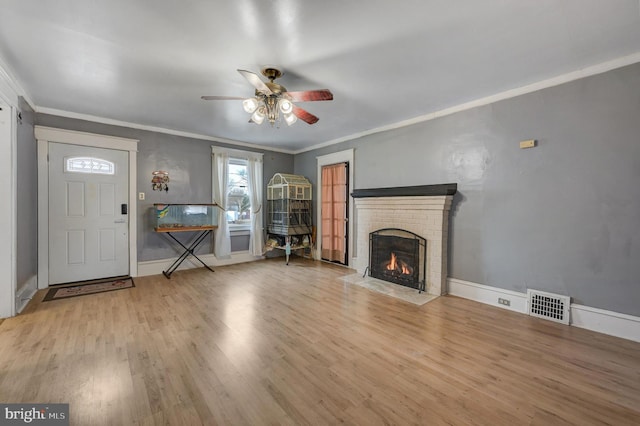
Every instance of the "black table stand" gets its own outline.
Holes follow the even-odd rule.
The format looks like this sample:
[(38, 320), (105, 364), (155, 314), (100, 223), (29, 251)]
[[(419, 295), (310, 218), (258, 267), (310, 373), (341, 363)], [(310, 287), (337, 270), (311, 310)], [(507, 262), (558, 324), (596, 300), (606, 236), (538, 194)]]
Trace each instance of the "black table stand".
[(212, 272), (215, 271), (212, 269), (199, 258), (194, 252), (195, 248), (212, 232), (210, 229), (201, 231), (192, 243), (188, 247), (186, 246), (171, 234), (173, 233), (169, 232), (165, 233), (180, 245), (180, 246), (184, 248), (184, 252), (176, 260), (167, 270), (162, 272), (166, 278), (170, 279), (171, 274), (180, 266), (185, 259), (190, 255), (197, 259), (203, 266)]

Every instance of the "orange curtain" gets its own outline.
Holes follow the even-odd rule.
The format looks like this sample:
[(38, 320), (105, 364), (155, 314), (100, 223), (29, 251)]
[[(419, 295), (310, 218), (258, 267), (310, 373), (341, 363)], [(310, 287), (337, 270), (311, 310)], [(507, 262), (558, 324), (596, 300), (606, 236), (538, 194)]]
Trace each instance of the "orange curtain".
[(322, 259), (346, 264), (347, 199), (348, 188), (347, 185), (347, 163), (341, 163), (322, 167), (322, 195), (321, 218), (322, 222), (321, 255)]

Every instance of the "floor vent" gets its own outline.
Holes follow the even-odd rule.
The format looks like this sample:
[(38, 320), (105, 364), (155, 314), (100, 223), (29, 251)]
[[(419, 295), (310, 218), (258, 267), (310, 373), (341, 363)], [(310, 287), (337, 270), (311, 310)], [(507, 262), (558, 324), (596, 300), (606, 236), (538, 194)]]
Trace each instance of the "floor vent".
[(530, 289), (527, 291), (528, 301), (528, 313), (529, 315), (565, 324), (569, 324), (570, 310), (570, 297)]

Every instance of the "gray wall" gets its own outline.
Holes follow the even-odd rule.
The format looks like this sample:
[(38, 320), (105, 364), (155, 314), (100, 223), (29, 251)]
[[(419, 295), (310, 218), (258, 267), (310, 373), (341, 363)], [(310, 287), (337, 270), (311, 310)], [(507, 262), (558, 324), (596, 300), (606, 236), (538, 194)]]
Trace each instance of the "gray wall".
[(16, 253), (17, 275), (17, 290), (21, 289), (31, 278), (37, 275), (37, 166), (37, 146), (33, 130), (35, 115), (33, 111), (21, 97), (19, 105), (21, 120), (18, 120), (17, 129), (17, 149), (16, 153), (17, 161), (17, 249)]
[[(138, 261), (146, 261), (176, 257), (182, 250), (164, 236), (153, 231), (154, 220), (151, 210), (154, 203), (210, 203), (212, 199), (211, 172), (211, 145), (228, 146), (220, 143), (92, 122), (37, 113), (36, 120), (38, 125), (130, 138), (140, 140), (138, 145), (137, 166), (138, 175), (136, 192), (145, 192), (146, 196), (144, 201), (138, 201)], [(293, 169), (293, 155), (268, 151), (252, 150), (264, 153), (264, 190), (266, 206), (266, 182), (276, 172), (292, 173)], [(152, 171), (165, 170), (170, 173), (169, 192), (152, 191), (151, 186)], [(248, 248), (246, 237), (241, 236), (231, 243), (235, 250)], [(212, 253), (212, 244), (203, 244), (200, 248), (201, 253)], [(180, 239), (185, 240), (192, 237), (193, 233), (181, 233)], [(236, 149), (251, 150), (243, 147), (231, 146)]]
[[(640, 63), (613, 71), (411, 126), (369, 136), (327, 148), (296, 155), (294, 172), (316, 180), (316, 156), (353, 147), (355, 151), (355, 189), (457, 182), (459, 191), (455, 198), (450, 227), (449, 277), (522, 292), (532, 288), (571, 296), (574, 303), (640, 316), (640, 87)], [(519, 140), (538, 139), (538, 147), (531, 149), (519, 149)]]

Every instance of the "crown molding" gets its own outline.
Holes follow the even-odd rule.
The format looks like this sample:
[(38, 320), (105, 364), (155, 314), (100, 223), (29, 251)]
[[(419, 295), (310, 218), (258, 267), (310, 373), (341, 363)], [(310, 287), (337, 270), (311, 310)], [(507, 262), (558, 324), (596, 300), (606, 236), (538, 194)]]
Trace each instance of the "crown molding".
[(35, 105), (28, 93), (26, 91), (1, 58), (0, 59), (0, 97), (13, 106), (17, 108), (19, 103), (18, 98), (22, 96), (32, 109), (35, 110)]
[(640, 51), (633, 54), (564, 74), (524, 86), (512, 89), (434, 112), (398, 122), (335, 139), (293, 152), (293, 154), (299, 154), (330, 146), (344, 142), (383, 132), (413, 125), (467, 110), (541, 90), (602, 73), (636, 63), (640, 62)]
[(405, 127), (432, 120), (449, 115), (537, 91), (606, 72), (640, 62), (640, 51), (636, 53), (567, 73), (548, 79), (481, 98), (448, 108), (387, 125), (367, 130), (331, 140), (298, 150), (271, 148), (256, 144), (229, 139), (147, 125), (128, 122), (90, 115), (37, 106), (31, 101), (26, 92), (1, 61), (0, 64), (0, 95), (3, 94), (3, 81), (7, 81), (5, 85), (13, 92), (5, 96), (16, 96), (8, 101), (17, 102), (17, 96), (23, 96), (35, 112), (119, 126), (222, 143), (236, 146), (280, 153), (296, 155), (371, 135)]
[(44, 107), (35, 107), (36, 113), (46, 114), (94, 122), (104, 124), (160, 133), (196, 139), (216, 142), (248, 148), (257, 149), (263, 151), (276, 152), (288, 154), (293, 154), (293, 150), (266, 147), (266, 146), (218, 137), (170, 129), (166, 128), (123, 121), (85, 114)]

